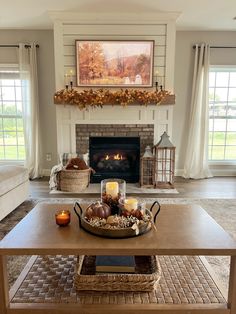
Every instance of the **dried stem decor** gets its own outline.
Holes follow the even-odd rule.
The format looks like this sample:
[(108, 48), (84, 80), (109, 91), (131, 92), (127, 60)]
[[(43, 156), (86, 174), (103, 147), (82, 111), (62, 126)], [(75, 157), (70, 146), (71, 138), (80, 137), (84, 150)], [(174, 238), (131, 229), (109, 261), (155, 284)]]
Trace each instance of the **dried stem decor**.
[(79, 109), (87, 109), (90, 107), (102, 107), (105, 105), (115, 105), (119, 104), (123, 106), (126, 106), (133, 103), (143, 105), (156, 104), (160, 104), (166, 97), (171, 95), (170, 92), (164, 90), (150, 91), (138, 89), (122, 89), (114, 91), (111, 91), (107, 89), (98, 89), (96, 90), (92, 89), (80, 91), (73, 89), (62, 89), (54, 94), (54, 104), (66, 104), (75, 105), (79, 107)]

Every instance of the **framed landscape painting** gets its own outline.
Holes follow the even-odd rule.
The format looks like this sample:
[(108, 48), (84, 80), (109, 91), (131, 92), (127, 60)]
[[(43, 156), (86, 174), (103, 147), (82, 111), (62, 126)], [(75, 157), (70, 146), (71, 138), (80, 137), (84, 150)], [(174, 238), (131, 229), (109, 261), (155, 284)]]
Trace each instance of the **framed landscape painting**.
[(152, 80), (153, 74), (154, 41), (117, 41), (85, 40), (76, 40), (76, 66), (77, 86), (112, 87), (151, 87), (153, 84)]

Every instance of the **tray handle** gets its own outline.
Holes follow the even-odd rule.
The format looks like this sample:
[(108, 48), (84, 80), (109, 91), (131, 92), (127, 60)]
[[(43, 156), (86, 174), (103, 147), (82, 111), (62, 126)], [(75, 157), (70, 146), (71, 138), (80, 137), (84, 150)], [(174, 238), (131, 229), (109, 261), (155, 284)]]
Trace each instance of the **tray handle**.
[(152, 210), (157, 203), (158, 208), (154, 216), (154, 220), (153, 218), (155, 224), (156, 220), (156, 218), (160, 211), (161, 207), (159, 202), (158, 201), (154, 201), (150, 209), (151, 213), (152, 211)]
[[(81, 218), (83, 211), (79, 203), (77, 202), (75, 202), (74, 207), (73, 206), (74, 211), (77, 216), (79, 220), (79, 225), (81, 228)], [(77, 206), (79, 209), (79, 213), (76, 208)]]

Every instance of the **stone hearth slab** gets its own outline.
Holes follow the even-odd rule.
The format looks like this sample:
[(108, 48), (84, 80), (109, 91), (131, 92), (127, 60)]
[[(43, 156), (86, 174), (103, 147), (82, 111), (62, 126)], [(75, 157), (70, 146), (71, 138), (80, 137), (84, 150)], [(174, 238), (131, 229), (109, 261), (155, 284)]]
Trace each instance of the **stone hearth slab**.
[[(144, 188), (140, 188), (139, 184), (132, 183), (128, 183), (127, 185), (126, 183), (126, 193), (145, 194), (178, 194), (179, 192), (175, 189), (158, 189)], [(78, 193), (81, 194), (97, 194), (101, 192), (101, 187), (100, 183), (90, 183), (89, 187), (84, 190), (84, 191)], [(51, 190), (50, 193), (51, 194), (72, 194), (71, 192), (67, 192), (55, 190)], [(72, 193), (75, 194), (77, 193)]]

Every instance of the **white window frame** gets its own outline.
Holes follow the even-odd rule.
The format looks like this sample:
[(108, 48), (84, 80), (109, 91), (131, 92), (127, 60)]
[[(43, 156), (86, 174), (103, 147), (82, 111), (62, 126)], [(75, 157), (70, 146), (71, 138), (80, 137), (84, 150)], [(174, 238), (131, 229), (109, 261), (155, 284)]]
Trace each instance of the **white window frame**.
[[(236, 165), (236, 160), (208, 160), (209, 165), (211, 166), (215, 165), (222, 166), (227, 166)], [(211, 71), (212, 70), (221, 71), (222, 69), (222, 72), (227, 70), (230, 71), (230, 69), (234, 69), (236, 72), (236, 65), (210, 65), (209, 74)], [(209, 142), (208, 145), (209, 147)], [(209, 120), (209, 117), (208, 118)], [(209, 131), (210, 133), (210, 130)]]
[[(17, 165), (24, 165), (25, 161), (26, 160), (10, 159), (0, 159), (0, 164), (2, 165), (6, 164)], [(19, 67), (19, 65), (17, 64), (0, 64), (0, 67), (4, 69), (4, 68), (9, 69), (13, 68), (15, 69)], [(15, 118), (19, 117), (17, 116), (19, 115), (15, 115)], [(14, 118), (14, 115), (13, 116)]]

